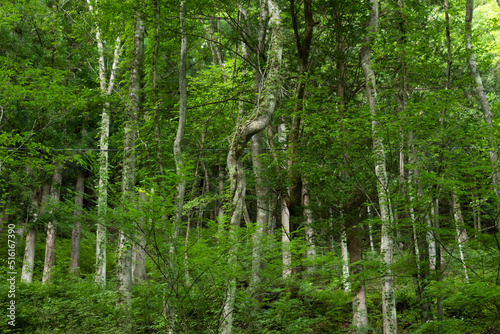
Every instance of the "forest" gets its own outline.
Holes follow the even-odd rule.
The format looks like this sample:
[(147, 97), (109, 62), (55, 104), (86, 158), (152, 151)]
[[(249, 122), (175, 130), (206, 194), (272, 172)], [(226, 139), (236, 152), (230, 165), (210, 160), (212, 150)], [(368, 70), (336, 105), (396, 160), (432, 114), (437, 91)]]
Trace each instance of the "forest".
[(499, 168), (500, 110), (500, 0), (250, 0), (246, 2), (230, 0), (1, 0), (0, 9), (0, 333), (219, 333), (223, 334), (404, 333), (500, 333), (500, 172)]

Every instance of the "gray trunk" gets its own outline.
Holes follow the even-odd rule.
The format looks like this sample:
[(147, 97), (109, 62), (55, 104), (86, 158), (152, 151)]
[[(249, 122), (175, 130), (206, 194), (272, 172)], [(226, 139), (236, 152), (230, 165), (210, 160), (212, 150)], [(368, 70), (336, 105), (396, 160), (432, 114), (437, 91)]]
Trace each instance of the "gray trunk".
[(393, 261), (393, 248), (392, 223), (390, 212), (390, 205), (388, 193), (388, 183), (386, 167), (385, 152), (382, 136), (379, 133), (379, 127), (377, 119), (376, 85), (375, 78), (371, 65), (371, 35), (377, 32), (378, 18), (378, 0), (370, 0), (371, 8), (370, 16), (368, 24), (369, 29), (365, 38), (365, 43), (361, 50), (361, 59), (363, 70), (365, 76), (367, 99), (371, 114), (372, 120), (372, 128), (373, 148), (375, 159), (375, 173), (378, 181), (377, 188), (379, 200), (381, 225), (381, 260), (384, 270), (381, 277), (382, 283), (382, 298), (383, 330), (384, 334), (393, 334), (397, 333), (397, 319), (394, 286), (394, 280), (391, 268)]
[(269, 221), (269, 211), (265, 181), (262, 174), (263, 172), (263, 164), (261, 160), (263, 132), (260, 132), (252, 136), (251, 143), (252, 161), (254, 173), (256, 180), (257, 210), (256, 225), (257, 225), (252, 239), (253, 243), (252, 256), (252, 278), (251, 285), (254, 296), (259, 301), (262, 299), (258, 293), (259, 286), (261, 281), (261, 271), (264, 265), (262, 258), (262, 240)]
[[(283, 43), (283, 38), (281, 26), (281, 16), (278, 8), (274, 0), (268, 0), (268, 5), (270, 16), (269, 25), (272, 35), (270, 42), (267, 77), (265, 83), (266, 88), (260, 95), (259, 104), (254, 110), (249, 120), (239, 125), (235, 130), (234, 135), (231, 141), (227, 159), (227, 164), (230, 177), (230, 195), (232, 207), (229, 213), (230, 217), (230, 232), (231, 244), (236, 244), (236, 232), (239, 227), (244, 208), (246, 183), (242, 159), (244, 154), (244, 150), (248, 142), (252, 136), (264, 130), (269, 123), (274, 112), (282, 81), (280, 73)], [(228, 284), (225, 302), (222, 315), (222, 324), (221, 332), (225, 334), (230, 334), (232, 330), (232, 317), (236, 288), (236, 281), (233, 276)], [(235, 250), (231, 248), (228, 262), (231, 265), (236, 263), (236, 257)]]
[[(56, 232), (55, 226), (56, 222), (52, 219), (48, 222), (47, 231), (46, 246), (45, 253), (44, 268), (42, 280), (42, 283), (45, 283), (49, 281), (52, 275), (52, 268), (55, 263)], [(59, 202), (60, 194), (60, 188), (62, 181), (62, 167), (56, 166), (54, 170), (53, 182), (50, 191), (50, 195), (53, 205)]]
[[(311, 200), (307, 183), (303, 178), (302, 182), (303, 186), (302, 189), (304, 213), (305, 225), (305, 238), (307, 245), (306, 253), (306, 257), (310, 262), (314, 263), (316, 256), (316, 251), (314, 237), (313, 221), (313, 217), (311, 208)], [(314, 265), (312, 265), (307, 268), (308, 271), (314, 271)]]
[(465, 257), (463, 251), (463, 244), (468, 238), (466, 229), (465, 228), (464, 220), (462, 214), (461, 208), (455, 188), (452, 193), (452, 206), (454, 215), (456, 234), (456, 239), (458, 244), (460, 259), (464, 270), (464, 274), (466, 282), (469, 283), (468, 270), (465, 261)]
[(37, 234), (37, 228), (36, 226), (40, 208), (40, 204), (42, 197), (44, 201), (48, 198), (50, 189), (48, 185), (43, 187), (44, 192), (43, 197), (39, 190), (41, 189), (36, 189), (31, 196), (31, 201), (30, 212), (29, 217), (32, 218), (28, 222), (28, 228), (26, 237), (24, 257), (21, 276), (21, 281), (32, 284), (35, 255), (36, 242)]
[[(137, 128), (137, 122), (140, 105), (140, 97), (142, 70), (142, 64), (144, 52), (144, 28), (142, 18), (137, 12), (135, 15), (134, 38), (133, 42), (134, 44), (129, 85), (129, 99), (127, 107), (127, 115), (124, 130), (124, 146), (122, 194), (122, 202), (130, 204), (134, 201), (135, 175), (135, 143)], [(118, 294), (117, 305), (123, 304), (130, 305), (131, 297), (132, 275), (132, 243), (129, 234), (122, 228), (119, 233), (117, 261), (117, 290)]]

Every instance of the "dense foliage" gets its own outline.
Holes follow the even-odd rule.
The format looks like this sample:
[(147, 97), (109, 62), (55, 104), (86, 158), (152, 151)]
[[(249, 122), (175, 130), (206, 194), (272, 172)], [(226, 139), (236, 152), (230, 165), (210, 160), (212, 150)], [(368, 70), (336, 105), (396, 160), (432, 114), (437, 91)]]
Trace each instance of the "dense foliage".
[[(467, 47), (466, 0), (423, 1), (393, 0), (379, 3), (377, 33), (369, 32), (369, 16), (376, 1), (254, 1), (243, 4), (235, 1), (117, 1), (7, 0), (0, 3), (0, 320), (1, 333), (307, 333), (384, 332), (385, 302), (380, 285), (393, 276), (398, 327), (390, 333), (500, 333), (500, 190), (497, 161), (500, 103), (500, 8), (494, 0), (475, 1), (471, 28), (472, 49)], [(375, 109), (371, 106), (361, 57), (369, 45), (377, 92)], [(265, 110), (271, 110), (272, 119), (253, 139), (238, 137)], [(187, 121), (182, 136), (182, 42), (186, 37)], [(472, 53), (493, 117), (489, 125), (471, 65)], [(382, 235), (387, 232), (394, 244), (394, 259), (387, 269)], [(235, 146), (243, 172), (238, 178), (229, 174), (230, 155)], [(365, 295), (367, 326), (357, 324), (356, 309), (360, 296)], [(234, 200), (235, 188), (245, 185), (240, 217)], [(100, 283), (96, 273), (101, 253), (105, 258), (106, 280)], [(53, 230), (57, 236), (54, 265), (47, 264)], [(133, 284), (127, 294), (123, 263), (129, 263)], [(25, 275), (31, 241), (33, 253), (32, 279)], [(104, 226), (107, 247), (102, 254), (98, 232)], [(15, 325), (10, 324), (8, 305), (16, 304)], [(109, 137), (103, 141), (105, 113), (109, 116)], [(380, 179), (381, 151), (388, 183)], [(10, 262), (11, 240), (15, 240), (14, 267)], [(73, 267), (75, 243), (79, 245), (77, 269)], [(273, 6), (279, 7), (280, 22), (273, 21)], [(83, 195), (76, 185), (79, 179), (86, 181)], [(134, 72), (139, 78), (140, 89), (134, 91)], [(15, 298), (8, 278), (15, 276)], [(389, 215), (385, 221), (382, 205), (388, 205)], [(127, 262), (125, 252), (132, 250), (133, 261)], [(103, 152), (108, 153), (109, 165), (103, 165)], [(138, 35), (140, 23), (144, 25), (144, 38)], [(114, 89), (106, 91), (114, 76)], [(145, 46), (141, 57), (137, 45)]]

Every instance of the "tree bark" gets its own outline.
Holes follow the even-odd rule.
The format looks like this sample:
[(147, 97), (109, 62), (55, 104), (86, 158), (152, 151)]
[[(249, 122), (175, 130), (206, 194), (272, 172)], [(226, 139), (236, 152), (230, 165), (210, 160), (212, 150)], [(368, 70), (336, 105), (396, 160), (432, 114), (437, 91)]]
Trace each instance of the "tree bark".
[(344, 221), (342, 227), (340, 242), (341, 246), (342, 262), (342, 279), (344, 287), (344, 291), (347, 293), (351, 293), (351, 285), (349, 279), (350, 274), (349, 265), (349, 250), (347, 240), (347, 226), (344, 217)]
[(26, 237), (24, 257), (21, 276), (21, 281), (28, 283), (32, 283), (33, 277), (34, 264), (37, 233), (37, 221), (39, 214), (40, 208), (40, 204), (41, 200), (46, 201), (49, 195), (50, 187), (49, 185), (45, 185), (41, 188), (43, 189), (43, 194), (41, 194), (41, 189), (37, 189), (32, 193), (31, 198), (30, 215), (31, 219), (28, 223), (30, 227), (28, 228)]
[(464, 270), (464, 274), (466, 282), (469, 283), (468, 270), (465, 261), (465, 257), (463, 251), (463, 243), (468, 239), (467, 232), (464, 225), (464, 219), (463, 219), (461, 207), (459, 202), (457, 193), (455, 189), (453, 189), (452, 194), (452, 199), (451, 204), (453, 209), (455, 224), (456, 238), (458, 245), (460, 257), (461, 262)]
[[(144, 54), (144, 27), (142, 19), (139, 13), (135, 13), (135, 17), (134, 36), (133, 40), (134, 46), (133, 51), (129, 85), (129, 91), (126, 120), (124, 128), (124, 147), (122, 193), (122, 204), (133, 202), (134, 198), (135, 178), (135, 143), (137, 128), (137, 123), (140, 106), (140, 96), (143, 58)], [(130, 234), (122, 227), (119, 233), (117, 264), (117, 293), (118, 291), (117, 305), (124, 305), (129, 306), (131, 301), (132, 271), (132, 246)]]
[(262, 152), (262, 146), (263, 132), (260, 132), (252, 136), (251, 143), (252, 161), (254, 174), (256, 179), (256, 183), (255, 187), (257, 199), (257, 205), (256, 226), (255, 231), (252, 237), (252, 272), (251, 289), (254, 297), (258, 302), (262, 301), (262, 297), (259, 293), (259, 288), (261, 281), (261, 270), (263, 269), (264, 263), (262, 257), (262, 239), (268, 224), (269, 216), (269, 210), (267, 196), (267, 189), (265, 185), (265, 181), (263, 175), (263, 165), (261, 156)]
[(160, 43), (160, 35), (161, 29), (160, 22), (160, 18), (161, 0), (154, 0), (154, 9), (155, 31), (155, 41), (153, 55), (153, 69), (152, 80), (154, 111), (154, 131), (156, 146), (156, 158), (158, 167), (159, 175), (163, 175), (164, 173), (163, 161), (161, 147), (161, 141), (159, 108), (158, 91), (158, 59)]
[[(236, 243), (236, 232), (240, 225), (244, 207), (246, 183), (244, 169), (242, 160), (244, 153), (244, 149), (252, 136), (262, 131), (269, 123), (274, 112), (281, 85), (281, 77), (279, 73), (281, 66), (281, 62), (283, 45), (283, 36), (281, 26), (281, 16), (275, 0), (268, 0), (268, 5), (270, 16), (269, 24), (272, 34), (271, 38), (269, 55), (268, 76), (265, 83), (266, 88), (263, 91), (259, 100), (260, 104), (253, 112), (249, 119), (238, 126), (231, 141), (227, 161), (230, 178), (230, 188), (231, 208), (229, 213), (231, 226), (229, 238), (231, 239), (231, 244)], [(221, 332), (225, 334), (230, 334), (232, 330), (232, 316), (234, 305), (236, 286), (236, 281), (233, 276), (229, 281), (226, 295), (226, 299), (222, 315), (222, 325)], [(235, 264), (236, 260), (235, 248), (231, 248), (229, 256), (229, 265)]]
[(182, 211), (184, 202), (184, 198), (186, 186), (186, 182), (184, 176), (184, 164), (182, 156), (182, 151), (181, 147), (185, 131), (187, 102), (187, 87), (186, 68), (187, 64), (186, 60), (187, 56), (187, 33), (184, 4), (186, 1), (182, 0), (180, 6), (181, 38), (180, 66), (179, 69), (179, 89), (180, 93), (179, 108), (179, 121), (175, 141), (174, 139), (173, 150), (176, 167), (176, 172), (179, 177), (179, 182), (177, 186), (176, 208), (175, 219), (175, 236), (178, 236), (178, 230), (182, 221)]
[[(358, 332), (366, 332), (368, 324), (368, 318), (366, 300), (365, 282), (360, 274), (360, 280), (352, 285), (353, 293), (353, 298), (352, 302), (353, 312), (353, 324), (356, 328)], [(363, 266), (360, 262), (362, 259), (362, 246), (360, 222), (352, 221), (347, 224), (349, 226), (348, 237), (349, 255), (352, 275), (363, 273)]]
[(369, 29), (365, 38), (365, 42), (361, 50), (361, 59), (363, 70), (365, 76), (367, 99), (372, 119), (372, 126), (373, 148), (375, 159), (375, 173), (378, 181), (377, 188), (379, 200), (381, 225), (381, 261), (384, 267), (384, 271), (382, 275), (382, 296), (383, 330), (384, 334), (393, 334), (397, 333), (397, 319), (394, 286), (394, 280), (391, 267), (393, 262), (393, 240), (391, 227), (392, 220), (390, 214), (390, 207), (388, 191), (388, 181), (387, 176), (384, 145), (379, 131), (379, 127), (377, 119), (377, 109), (375, 76), (371, 67), (371, 48), (372, 40), (371, 35), (376, 33), (378, 22), (378, 0), (370, 0), (371, 9), (368, 24)]
[[(107, 190), (108, 184), (108, 157), (109, 159), (108, 148), (110, 120), (108, 112), (109, 106), (109, 102), (106, 101), (102, 111), (100, 128), (99, 159), (99, 175), (97, 207), (98, 217), (96, 236), (96, 273), (95, 280), (98, 285), (105, 288), (106, 282), (106, 230), (105, 217), (107, 213), (107, 200), (108, 194)], [(99, 78), (101, 93), (108, 97), (113, 91), (116, 72), (119, 56), (122, 48), (120, 37), (116, 38), (112, 64), (108, 84), (106, 81), (106, 71), (103, 42), (101, 38), (99, 25), (96, 22), (95, 27), (96, 40), (98, 51)], [(90, 0), (87, 0), (89, 11), (96, 16), (97, 12), (92, 6)]]
[[(46, 246), (45, 253), (44, 268), (42, 280), (42, 283), (47, 283), (50, 279), (52, 275), (52, 269), (55, 263), (56, 232), (55, 226), (56, 222), (52, 219), (48, 222), (47, 231)], [(54, 171), (53, 182), (50, 191), (50, 195), (52, 199), (52, 204), (54, 205), (59, 202), (60, 194), (60, 187), (62, 183), (62, 166), (55, 166)], [(51, 210), (50, 214), (53, 212)]]
[[(305, 239), (307, 246), (306, 253), (306, 257), (308, 261), (314, 263), (316, 256), (316, 252), (314, 236), (313, 222), (313, 218), (311, 206), (311, 200), (307, 182), (303, 178), (302, 183), (303, 200), (305, 227)], [(307, 267), (307, 271), (314, 271), (314, 264)]]
[(84, 195), (85, 183), (85, 175), (83, 170), (79, 169), (75, 189), (76, 196), (75, 201), (74, 219), (75, 219), (72, 231), (71, 251), (70, 260), (70, 266), (69, 264), (70, 272), (74, 275), (78, 275), (79, 271), (80, 263), (80, 250), (81, 228), (81, 216), (82, 212)]

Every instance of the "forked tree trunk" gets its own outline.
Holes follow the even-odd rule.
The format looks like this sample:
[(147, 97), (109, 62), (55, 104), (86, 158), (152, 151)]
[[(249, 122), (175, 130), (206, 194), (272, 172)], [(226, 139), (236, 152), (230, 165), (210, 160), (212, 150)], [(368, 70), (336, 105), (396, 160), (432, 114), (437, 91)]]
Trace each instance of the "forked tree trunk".
[(378, 22), (378, 0), (370, 0), (371, 7), (370, 16), (368, 24), (369, 29), (365, 38), (365, 43), (361, 50), (361, 59), (363, 70), (365, 77), (367, 97), (372, 119), (372, 128), (373, 148), (375, 159), (375, 173), (378, 181), (377, 188), (379, 200), (381, 225), (381, 262), (384, 267), (382, 277), (382, 298), (383, 330), (384, 334), (393, 334), (397, 333), (397, 319), (394, 286), (394, 279), (391, 268), (393, 261), (393, 242), (388, 189), (388, 181), (387, 176), (384, 145), (379, 130), (377, 118), (376, 85), (375, 78), (371, 65), (371, 54), (372, 34), (376, 34)]
[[(466, 3), (465, 30), (466, 46), (466, 50), (468, 54), (468, 62), (471, 73), (476, 85), (476, 90), (483, 113), (486, 126), (488, 130), (488, 139), (490, 147), (489, 154), (491, 164), (493, 189), (496, 196), (496, 202), (500, 202), (500, 178), (498, 170), (498, 153), (496, 147), (496, 143), (494, 135), (492, 120), (493, 116), (485, 89), (483, 85), (481, 77), (477, 67), (473, 50), (472, 39), (472, 22), (474, 7), (473, 0), (467, 0)], [(500, 219), (497, 218), (496, 223), (496, 227), (497, 231), (500, 230)]]
[[(138, 127), (137, 123), (140, 104), (140, 97), (142, 70), (142, 66), (144, 51), (144, 28), (142, 19), (139, 13), (135, 13), (134, 44), (129, 85), (129, 91), (126, 120), (124, 128), (124, 146), (122, 194), (122, 203), (129, 204), (134, 201), (135, 175), (135, 140)], [(117, 263), (117, 293), (118, 291), (117, 305), (125, 304), (128, 307), (131, 301), (132, 273), (132, 245), (129, 233), (122, 228), (119, 233)]]
[[(95, 280), (101, 287), (105, 287), (106, 283), (106, 226), (105, 217), (107, 213), (108, 181), (108, 157), (108, 147), (110, 120), (108, 111), (110, 103), (106, 101), (101, 114), (99, 153), (99, 172), (97, 208), (98, 218), (96, 236), (96, 273)], [(109, 96), (113, 91), (116, 72), (118, 61), (122, 46), (119, 35), (116, 39), (110, 75), (108, 84), (106, 81), (106, 64), (104, 56), (104, 46), (101, 38), (99, 25), (95, 23), (95, 33), (98, 52), (99, 80), (101, 93)], [(87, 0), (89, 11), (96, 16), (97, 22), (97, 13), (91, 4), (90, 0)]]
[[(256, 107), (250, 120), (239, 125), (236, 129), (229, 148), (227, 162), (230, 178), (230, 187), (231, 209), (229, 213), (231, 221), (229, 239), (230, 237), (230, 244), (236, 244), (236, 232), (240, 225), (241, 220), (245, 203), (245, 195), (246, 183), (242, 159), (244, 154), (244, 149), (252, 136), (264, 130), (269, 123), (274, 112), (281, 85), (281, 77), (279, 73), (281, 66), (282, 50), (283, 38), (281, 26), (281, 16), (275, 0), (268, 0), (268, 5), (270, 16), (269, 25), (271, 29), (271, 35), (269, 56), (268, 63), (268, 76), (265, 83), (266, 88), (262, 93), (259, 100), (260, 105)], [(222, 314), (222, 321), (221, 332), (224, 334), (230, 334), (232, 331), (232, 321), (236, 288), (236, 278), (231, 276), (228, 286)], [(229, 265), (236, 265), (236, 254), (233, 246), (229, 252)]]
[[(46, 246), (45, 253), (44, 268), (42, 280), (42, 283), (45, 283), (49, 281), (52, 275), (52, 269), (55, 263), (56, 232), (55, 226), (56, 222), (52, 219), (48, 222), (47, 231)], [(50, 195), (53, 205), (59, 202), (60, 194), (60, 187), (62, 183), (62, 167), (56, 166), (54, 170), (53, 182), (50, 191)]]
[(77, 181), (75, 188), (76, 197), (75, 200), (74, 219), (75, 219), (72, 231), (71, 251), (69, 268), (71, 273), (78, 276), (80, 264), (80, 250), (81, 228), (81, 217), (83, 205), (85, 182), (85, 176), (84, 171), (80, 169), (78, 172)]

